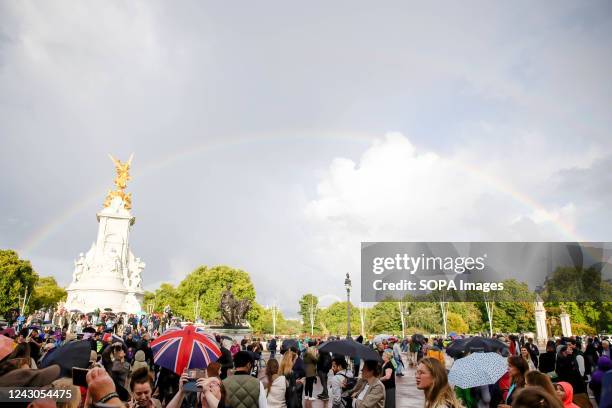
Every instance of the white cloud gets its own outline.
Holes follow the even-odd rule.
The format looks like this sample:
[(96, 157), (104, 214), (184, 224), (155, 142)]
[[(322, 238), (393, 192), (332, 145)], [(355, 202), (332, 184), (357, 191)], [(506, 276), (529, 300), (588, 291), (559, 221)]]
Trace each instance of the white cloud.
[[(327, 173), (318, 184), (317, 195), (305, 208), (305, 215), (312, 229), (312, 246), (319, 268), (338, 275), (338, 271), (359, 273), (359, 250), (361, 241), (503, 241), (558, 240), (571, 239), (571, 228), (575, 223), (575, 206), (570, 202), (562, 206), (546, 208), (528, 196), (528, 191), (519, 193), (500, 185), (501, 178), (478, 171), (478, 166), (487, 169), (490, 160), (482, 150), (480, 162), (468, 168), (454, 157), (443, 157), (436, 153), (418, 150), (408, 138), (398, 133), (389, 133), (364, 152), (358, 163), (344, 158), (336, 158), (332, 162)], [(528, 157), (519, 165), (534, 178), (541, 175), (532, 172)], [(506, 174), (505, 179), (512, 179), (512, 174)], [(538, 170), (538, 163), (534, 162), (533, 168)]]

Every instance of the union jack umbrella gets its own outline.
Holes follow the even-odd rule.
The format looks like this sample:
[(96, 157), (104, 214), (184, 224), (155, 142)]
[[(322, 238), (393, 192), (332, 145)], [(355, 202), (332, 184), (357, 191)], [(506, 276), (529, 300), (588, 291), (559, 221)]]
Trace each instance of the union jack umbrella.
[(169, 329), (151, 343), (151, 347), (155, 364), (173, 371), (179, 375), (183, 374), (184, 368), (201, 369), (206, 368), (208, 364), (215, 361), (222, 355), (219, 347), (215, 340), (202, 330), (191, 325), (189, 325), (184, 328)]

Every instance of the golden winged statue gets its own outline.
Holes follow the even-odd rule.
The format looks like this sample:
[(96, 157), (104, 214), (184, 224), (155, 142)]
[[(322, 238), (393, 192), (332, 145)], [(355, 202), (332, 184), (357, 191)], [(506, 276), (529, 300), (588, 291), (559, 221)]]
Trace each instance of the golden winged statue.
[(131, 193), (126, 193), (125, 190), (127, 186), (127, 182), (131, 179), (129, 171), (133, 157), (132, 153), (128, 160), (124, 163), (110, 155), (109, 156), (114, 163), (117, 174), (115, 178), (114, 183), (117, 188), (116, 190), (109, 190), (104, 202), (104, 208), (109, 207), (114, 197), (120, 197), (124, 203), (124, 208), (128, 210), (131, 209)]

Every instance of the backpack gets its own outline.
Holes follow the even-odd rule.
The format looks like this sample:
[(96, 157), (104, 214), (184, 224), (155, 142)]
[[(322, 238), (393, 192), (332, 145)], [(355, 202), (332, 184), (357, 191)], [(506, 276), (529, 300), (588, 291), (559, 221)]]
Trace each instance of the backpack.
[(286, 384), (285, 399), (287, 408), (302, 408), (302, 401), (301, 397), (302, 393), (302, 387), (296, 383), (295, 375), (296, 374), (292, 373), (288, 376), (286, 376), (287, 386)]
[(348, 407), (348, 408), (352, 407), (352, 401), (351, 392), (355, 387), (357, 383), (357, 378), (352, 377), (348, 377), (347, 375), (340, 373), (345, 379), (344, 383), (342, 387), (342, 395), (341, 399), (343, 407)]

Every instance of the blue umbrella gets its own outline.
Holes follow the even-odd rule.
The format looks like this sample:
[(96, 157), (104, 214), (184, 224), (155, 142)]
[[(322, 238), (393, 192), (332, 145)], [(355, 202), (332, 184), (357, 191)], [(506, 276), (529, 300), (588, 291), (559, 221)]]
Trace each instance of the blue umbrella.
[(72, 341), (54, 349), (49, 353), (44, 356), (40, 364), (40, 368), (44, 368), (56, 364), (61, 367), (61, 376), (66, 377), (70, 377), (72, 374), (72, 367), (85, 368), (89, 367), (89, 362), (91, 347), (91, 343), (86, 340), (82, 341)]

